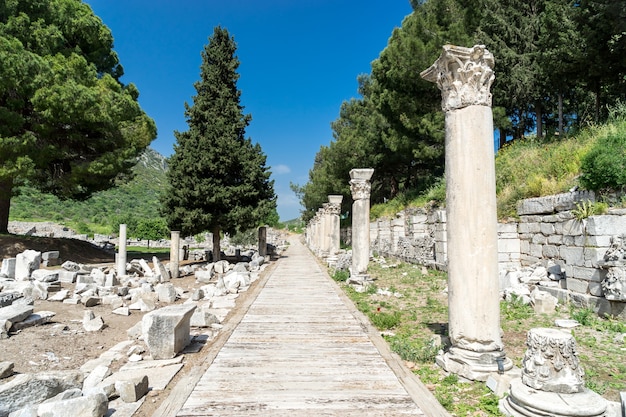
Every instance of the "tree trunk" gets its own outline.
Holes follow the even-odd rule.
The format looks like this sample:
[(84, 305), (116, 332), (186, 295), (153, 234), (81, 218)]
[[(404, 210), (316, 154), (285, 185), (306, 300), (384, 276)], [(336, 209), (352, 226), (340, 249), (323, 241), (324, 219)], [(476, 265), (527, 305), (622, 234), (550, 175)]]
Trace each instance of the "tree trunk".
[(220, 227), (215, 227), (212, 232), (213, 238), (213, 263), (221, 260), (220, 234)]
[(543, 136), (543, 132), (542, 119), (543, 117), (541, 105), (540, 103), (536, 103), (535, 107), (536, 111), (536, 120), (537, 134), (537, 138), (541, 139)]
[(499, 129), (499, 145), (498, 149), (501, 149), (506, 143), (506, 133), (505, 129)]
[(0, 180), (0, 233), (4, 234), (8, 234), (8, 224), (9, 220), (10, 204), (12, 195), (13, 185), (13, 178), (8, 178), (6, 179)]
[(559, 91), (558, 98), (558, 132), (560, 137), (562, 137), (564, 133), (563, 128), (564, 123), (563, 118), (563, 94)]

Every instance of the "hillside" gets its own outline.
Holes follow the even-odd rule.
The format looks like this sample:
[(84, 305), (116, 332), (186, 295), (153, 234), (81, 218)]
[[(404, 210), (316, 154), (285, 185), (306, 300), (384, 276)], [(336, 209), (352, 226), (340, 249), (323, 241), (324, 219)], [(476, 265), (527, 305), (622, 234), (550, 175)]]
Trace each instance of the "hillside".
[(25, 186), (20, 189), (21, 194), (12, 199), (10, 220), (35, 221), (47, 220), (67, 225), (80, 233), (108, 233), (115, 232), (119, 223), (135, 223), (143, 219), (152, 219), (160, 217), (158, 212), (159, 206), (159, 195), (164, 190), (167, 183), (166, 173), (167, 169), (166, 158), (149, 147), (139, 158), (137, 165), (133, 168), (134, 177), (131, 181), (109, 190), (97, 193), (87, 200), (83, 201), (62, 201), (50, 194), (44, 194), (31, 187)]

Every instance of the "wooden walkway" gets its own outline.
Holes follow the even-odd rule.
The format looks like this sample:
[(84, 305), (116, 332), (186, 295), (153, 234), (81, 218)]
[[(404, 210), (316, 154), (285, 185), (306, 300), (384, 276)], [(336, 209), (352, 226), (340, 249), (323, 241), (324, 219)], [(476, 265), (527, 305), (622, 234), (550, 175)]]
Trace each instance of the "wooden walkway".
[(390, 353), (381, 337), (363, 318), (306, 248), (298, 241), (296, 237), (269, 276), (237, 326), (198, 380), (175, 416), (193, 416), (360, 416), (445, 416), (445, 412), (417, 379)]

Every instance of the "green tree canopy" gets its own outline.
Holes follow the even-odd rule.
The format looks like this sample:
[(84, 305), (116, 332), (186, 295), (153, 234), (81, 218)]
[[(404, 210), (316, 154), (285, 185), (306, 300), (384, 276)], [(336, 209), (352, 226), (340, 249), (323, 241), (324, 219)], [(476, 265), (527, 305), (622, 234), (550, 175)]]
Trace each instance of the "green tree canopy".
[(175, 152), (170, 158), (168, 175), (169, 189), (162, 199), (164, 215), (173, 230), (179, 230), (186, 235), (193, 235), (205, 231), (212, 231), (214, 240), (214, 259), (219, 259), (220, 249), (220, 231), (232, 234), (258, 226), (276, 207), (276, 199), (265, 156), (259, 144), (253, 144), (249, 138), (245, 138), (245, 130), (251, 119), (250, 115), (245, 115), (240, 104), (240, 92), (237, 87), (239, 61), (235, 54), (237, 45), (226, 29), (217, 26), (202, 53), (202, 61), (199, 81), (195, 83), (196, 94), (193, 98), (193, 105), (185, 105), (185, 114), (189, 128), (186, 132), (175, 132), (176, 139)]
[(113, 38), (110, 31), (85, 3), (79, 0), (40, 0), (18, 1), (2, 1), (0, 7), (0, 131), (0, 232), (7, 232), (10, 201), (16, 186), (26, 182), (62, 198), (83, 199), (89, 197), (93, 192), (106, 189), (127, 178), (139, 155), (156, 136), (156, 125), (141, 109), (137, 101), (139, 92), (133, 84), (125, 85), (120, 82), (123, 70), (113, 49)]

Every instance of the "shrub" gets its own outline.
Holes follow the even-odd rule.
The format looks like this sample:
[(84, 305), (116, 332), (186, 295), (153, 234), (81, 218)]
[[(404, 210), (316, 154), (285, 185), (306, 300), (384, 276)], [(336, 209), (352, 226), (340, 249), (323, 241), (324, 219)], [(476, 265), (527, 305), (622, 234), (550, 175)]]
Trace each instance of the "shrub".
[(625, 129), (618, 129), (598, 139), (594, 147), (582, 158), (580, 182), (582, 186), (588, 189), (595, 190), (618, 190), (626, 186), (626, 133)]

